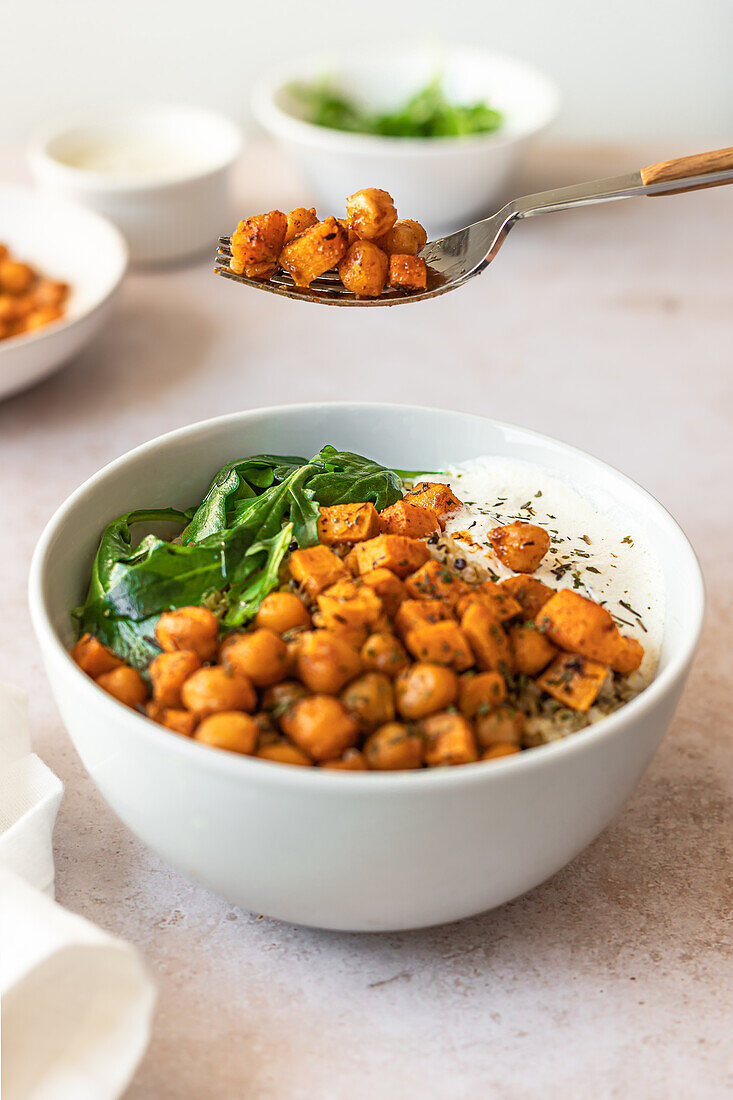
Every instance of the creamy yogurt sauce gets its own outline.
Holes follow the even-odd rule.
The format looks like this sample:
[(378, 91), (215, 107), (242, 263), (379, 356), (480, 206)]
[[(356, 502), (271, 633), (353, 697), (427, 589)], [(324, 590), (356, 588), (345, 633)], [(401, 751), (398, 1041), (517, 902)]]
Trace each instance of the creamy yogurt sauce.
[(140, 135), (110, 134), (75, 144), (57, 155), (57, 159), (71, 167), (121, 178), (140, 180), (152, 180), (188, 175), (203, 170), (206, 166), (204, 158), (194, 150), (169, 144)]
[(500, 580), (512, 574), (495, 555), (487, 537), (492, 528), (519, 520), (545, 527), (551, 539), (551, 547), (533, 576), (554, 588), (571, 588), (601, 604), (612, 614), (621, 632), (638, 639), (646, 651), (639, 673), (647, 684), (656, 671), (664, 626), (665, 596), (663, 576), (658, 562), (633, 529), (619, 527), (566, 483), (543, 472), (540, 467), (518, 460), (489, 456), (451, 467), (440, 475), (426, 474), (428, 480), (449, 482), (464, 506), (446, 518), (445, 538), (441, 541), (454, 561), (462, 556), (469, 570), (485, 571), (491, 579)]

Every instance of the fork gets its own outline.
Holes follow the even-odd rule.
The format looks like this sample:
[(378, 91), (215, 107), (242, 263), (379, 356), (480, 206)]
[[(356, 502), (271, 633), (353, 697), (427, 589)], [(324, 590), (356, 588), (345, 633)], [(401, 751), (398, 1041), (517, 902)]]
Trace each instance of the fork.
[(229, 237), (220, 237), (215, 270), (216, 274), (253, 288), (304, 301), (339, 306), (386, 306), (426, 300), (456, 289), (483, 271), (495, 257), (512, 227), (520, 220), (546, 213), (638, 196), (652, 196), (679, 193), (733, 182), (733, 147), (657, 163), (632, 173), (550, 190), (514, 199), (492, 216), (446, 236), (427, 243), (420, 254), (426, 262), (428, 274), (428, 288), (417, 293), (389, 287), (377, 298), (357, 297), (343, 286), (336, 270), (330, 270), (312, 282), (308, 288), (297, 287), (286, 272), (279, 270), (268, 280), (255, 279), (236, 274), (230, 270), (231, 242)]

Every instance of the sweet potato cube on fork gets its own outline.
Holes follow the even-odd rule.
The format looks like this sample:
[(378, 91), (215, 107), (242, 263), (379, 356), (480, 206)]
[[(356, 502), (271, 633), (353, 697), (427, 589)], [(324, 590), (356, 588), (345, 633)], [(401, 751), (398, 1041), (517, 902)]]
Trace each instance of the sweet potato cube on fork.
[(282, 267), (291, 275), (296, 286), (308, 287), (312, 281), (336, 265), (346, 253), (348, 245), (348, 234), (334, 217), (330, 216), (324, 220), (314, 225), (285, 245), (280, 254), (279, 261)]
[(414, 291), (427, 289), (427, 270), (425, 262), (421, 257), (401, 254), (395, 254), (390, 257), (389, 280), (389, 285), (396, 288)]
[(321, 507), (317, 526), (319, 541), (327, 546), (348, 544), (372, 538), (379, 533), (379, 516), (373, 504), (369, 503), (353, 503)]
[(259, 215), (240, 221), (231, 238), (231, 270), (238, 274), (243, 274), (249, 277), (268, 277), (274, 270), (285, 239), (288, 218), (280, 210), (274, 210), (268, 213)]
[(319, 222), (315, 208), (297, 207), (290, 211), (287, 217), (287, 227), (284, 242), (286, 244)]
[(606, 666), (577, 654), (562, 653), (558, 656), (536, 681), (539, 687), (568, 708), (584, 713), (588, 711), (595, 701), (606, 678), (608, 671)]

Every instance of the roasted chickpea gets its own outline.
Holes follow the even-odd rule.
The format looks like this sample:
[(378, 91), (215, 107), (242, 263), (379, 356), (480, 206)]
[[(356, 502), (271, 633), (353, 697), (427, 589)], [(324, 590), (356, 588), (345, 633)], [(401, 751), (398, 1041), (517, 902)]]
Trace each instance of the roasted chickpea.
[(259, 758), (282, 764), (289, 764), (299, 766), (311, 766), (313, 762), (306, 753), (288, 741), (280, 739), (261, 746), (255, 755)]
[(256, 719), (252, 715), (234, 711), (224, 711), (205, 717), (198, 726), (194, 735), (196, 740), (217, 748), (248, 755), (254, 753), (258, 741), (259, 729)]
[(394, 693), (391, 680), (381, 672), (368, 672), (353, 680), (341, 693), (340, 698), (347, 710), (356, 716), (362, 732), (367, 732), (393, 720), (395, 715)]
[(550, 547), (550, 536), (544, 528), (516, 520), (510, 524), (494, 528), (489, 533), (489, 540), (496, 554), (503, 563), (515, 573), (533, 573), (537, 568)]
[(17, 295), (24, 294), (30, 287), (34, 280), (34, 273), (31, 267), (23, 263), (7, 259), (0, 261), (0, 289), (7, 293)]
[(522, 751), (518, 745), (510, 743), (496, 743), (482, 753), (480, 758), (482, 761), (494, 759), (509, 755), (515, 754)]
[(376, 240), (375, 244), (389, 256), (393, 254), (417, 255), (422, 247), (419, 243), (418, 235), (408, 222), (398, 220), (389, 232)]
[(382, 292), (387, 279), (389, 260), (387, 254), (373, 242), (368, 240), (359, 240), (350, 245), (347, 252), (338, 265), (338, 272), (344, 287), (359, 297), (378, 297)]
[(371, 634), (367, 639), (361, 650), (362, 663), (365, 668), (383, 673), (389, 676), (394, 676), (409, 665), (410, 661), (406, 651), (400, 641), (390, 632), (383, 631)]
[(197, 606), (187, 606), (162, 614), (156, 626), (155, 635), (163, 650), (169, 652), (180, 650), (193, 650), (203, 662), (212, 660), (216, 654), (219, 625), (216, 617), (208, 608)]
[(311, 691), (319, 693), (336, 694), (352, 679), (358, 674), (361, 668), (359, 653), (336, 633), (329, 631), (315, 631), (301, 636), (296, 659), (298, 676)]
[(192, 651), (181, 650), (174, 652), (162, 653), (151, 662), (148, 670), (152, 683), (154, 700), (162, 706), (168, 708), (179, 708), (181, 704), (181, 688), (188, 677), (200, 667), (201, 662), (197, 654)]
[(397, 216), (392, 197), (388, 192), (375, 188), (365, 188), (349, 196), (346, 201), (346, 208), (348, 221), (360, 238), (373, 240), (386, 234), (396, 222)]
[(417, 720), (444, 709), (454, 703), (458, 694), (458, 679), (454, 671), (446, 666), (422, 662), (418, 662), (399, 673), (395, 681), (396, 710), (404, 719)]
[(367, 770), (367, 765), (363, 755), (358, 749), (351, 748), (346, 750), (342, 756), (336, 759), (323, 762), (320, 767), (332, 770), (353, 771), (362, 771)]
[(318, 220), (315, 208), (311, 208), (297, 207), (289, 212), (287, 216), (287, 224), (284, 242), (286, 244), (314, 225), (317, 224)]
[(245, 633), (235, 637), (231, 644), (227, 646), (224, 658), (225, 664), (238, 672), (245, 674), (256, 686), (266, 686), (285, 678), (288, 672), (289, 664), (287, 645), (278, 634), (268, 628), (260, 628), (251, 633)]
[(368, 767), (374, 770), (402, 770), (420, 768), (423, 762), (424, 750), (424, 741), (418, 732), (399, 722), (388, 722), (376, 730), (366, 741), (364, 751)]
[(66, 283), (54, 281), (50, 279), (40, 278), (32, 291), (32, 296), (36, 306), (60, 306), (69, 294), (69, 287)]
[(96, 679), (96, 683), (107, 692), (119, 701), (133, 708), (141, 706), (148, 699), (148, 690), (147, 685), (138, 671), (125, 665), (99, 675)]
[(427, 232), (421, 223), (413, 219), (399, 219), (395, 224), (395, 229), (398, 227), (406, 227), (412, 230), (418, 242), (418, 250), (422, 250), (425, 246), (427, 242)]
[(40, 328), (60, 318), (63, 314), (62, 310), (59, 306), (51, 305), (35, 308), (28, 315), (25, 320), (25, 329), (28, 331)]
[(520, 744), (524, 726), (524, 717), (520, 709), (507, 705), (502, 705), (492, 709), (485, 713), (478, 713), (475, 719), (475, 726), (478, 743), (482, 749), (486, 749), (498, 743), (507, 743)]
[(286, 592), (274, 592), (267, 595), (260, 606), (254, 621), (255, 625), (259, 628), (266, 628), (279, 634), (283, 634), (290, 630), (301, 628), (309, 629), (311, 625), (311, 618), (301, 598), (294, 593)]
[(217, 712), (234, 710), (253, 711), (258, 700), (250, 679), (228, 667), (216, 666), (197, 670), (184, 682), (181, 692), (182, 704), (189, 710), (201, 717)]
[(471, 675), (464, 675), (460, 677), (459, 691), (459, 707), (464, 717), (471, 719), (478, 714), (485, 713), (502, 702), (506, 697), (506, 683), (503, 676), (494, 670)]
[(85, 633), (74, 646), (71, 651), (72, 658), (83, 671), (93, 678), (122, 666), (124, 662), (105, 646), (89, 633)]
[(281, 720), (283, 729), (296, 744), (318, 762), (340, 757), (346, 749), (355, 746), (358, 734), (357, 720), (350, 714), (339, 700), (330, 695), (312, 695), (295, 704)]
[(175, 708), (165, 708), (160, 718), (159, 722), (168, 729), (185, 736), (193, 736), (198, 720), (197, 716), (186, 710)]

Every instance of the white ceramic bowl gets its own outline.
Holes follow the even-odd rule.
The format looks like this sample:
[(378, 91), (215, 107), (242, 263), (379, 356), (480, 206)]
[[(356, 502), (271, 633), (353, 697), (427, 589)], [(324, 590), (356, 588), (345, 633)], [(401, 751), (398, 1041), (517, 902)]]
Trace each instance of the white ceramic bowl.
[[(135, 834), (171, 864), (235, 904), (291, 922), (334, 929), (375, 931), (414, 928), (460, 919), (498, 905), (536, 886), (578, 854), (617, 814), (645, 770), (668, 725), (689, 670), (701, 627), (704, 599), (699, 565), (685, 536), (663, 507), (629, 479), (588, 455), (536, 433), (467, 414), (391, 405), (331, 404), (258, 410), (230, 415), (176, 431), (144, 445), (106, 467), (75, 492), (52, 518), (35, 551), (30, 577), (30, 606), (48, 675), (64, 721), (88, 771), (110, 805)], [(428, 469), (489, 453), (526, 459), (567, 480), (604, 511), (621, 510), (630, 531), (649, 545), (659, 558), (667, 586), (666, 624), (659, 673), (648, 689), (616, 713), (578, 735), (488, 764), (389, 774), (333, 772), (274, 764), (213, 749), (169, 732), (110, 698), (76, 667), (66, 650), (72, 639), (69, 611), (83, 596), (100, 530), (117, 513), (141, 506), (187, 506), (200, 498), (214, 472), (233, 457), (262, 452), (315, 453), (324, 442), (355, 450), (400, 467)]]
[[(361, 187), (374, 186), (388, 190), (395, 199), (399, 216), (418, 219), (433, 234), (462, 227), (496, 208), (503, 186), (531, 140), (549, 125), (558, 112), (558, 91), (543, 75), (524, 63), (483, 50), (447, 49), (438, 53), (424, 49), (365, 50), (360, 54), (310, 57), (280, 68), (263, 78), (254, 88), (252, 103), (255, 116), (295, 159), (317, 201), (321, 215), (343, 213), (346, 197)], [(388, 109), (398, 106), (442, 71), (446, 94), (453, 102), (487, 101), (506, 115), (505, 125), (495, 133), (459, 138), (410, 139), (347, 133), (314, 125), (302, 119), (302, 107), (288, 89), (294, 83), (316, 81), (326, 76), (370, 109)]]
[(83, 208), (20, 186), (0, 184), (0, 241), (8, 245), (13, 256), (29, 263), (51, 278), (70, 283), (71, 293), (62, 318), (32, 333), (23, 334), (0, 341), (0, 398), (27, 387), (58, 368), (86, 345), (101, 327), (123, 278), (127, 265), (127, 246), (117, 229), (107, 221)]
[[(110, 218), (120, 228), (128, 242), (134, 263), (173, 262), (209, 249), (213, 257), (219, 234), (230, 224), (229, 193), (231, 170), (242, 148), (239, 128), (225, 118), (200, 108), (157, 106), (120, 111), (98, 110), (47, 128), (30, 146), (28, 154), (31, 171), (41, 187), (77, 201)], [(89, 157), (89, 150), (103, 147), (110, 151), (106, 171), (75, 166)], [(122, 170), (120, 159), (137, 155), (137, 170)], [(158, 154), (161, 158), (153, 172), (149, 164)]]

